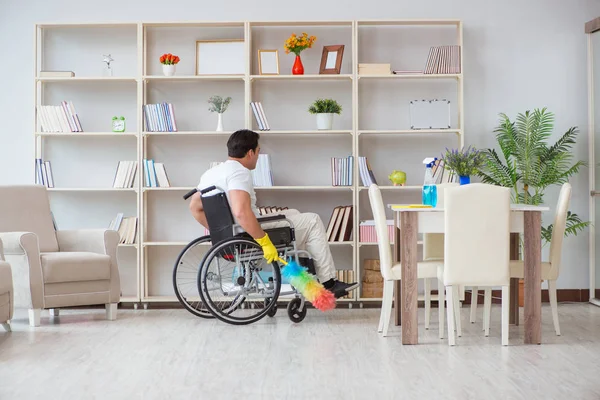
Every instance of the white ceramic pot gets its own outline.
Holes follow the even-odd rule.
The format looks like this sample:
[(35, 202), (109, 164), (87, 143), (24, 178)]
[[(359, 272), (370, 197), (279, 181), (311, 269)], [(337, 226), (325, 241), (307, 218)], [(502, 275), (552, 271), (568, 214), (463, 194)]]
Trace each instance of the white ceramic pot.
[(173, 64), (167, 65), (168, 64), (163, 64), (162, 66), (163, 70), (163, 74), (166, 76), (173, 76), (175, 72), (175, 67), (177, 66)]
[(222, 113), (218, 113), (218, 121), (216, 131), (218, 132), (222, 132), (224, 130), (223, 126), (223, 122), (222, 118), (223, 114)]
[(317, 129), (320, 130), (330, 130), (332, 129), (333, 119), (334, 114), (332, 113), (318, 113), (317, 115), (316, 113), (317, 123)]

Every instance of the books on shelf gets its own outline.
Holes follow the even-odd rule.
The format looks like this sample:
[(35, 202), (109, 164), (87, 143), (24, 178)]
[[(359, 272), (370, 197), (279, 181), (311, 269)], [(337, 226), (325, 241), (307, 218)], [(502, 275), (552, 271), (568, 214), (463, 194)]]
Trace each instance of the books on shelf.
[(253, 179), (253, 183), (255, 187), (270, 187), (274, 185), (273, 180), (271, 164), (270, 155), (268, 154), (259, 154), (258, 161), (255, 169), (251, 171)]
[(120, 237), (119, 244), (132, 244), (136, 243), (137, 235), (137, 217), (124, 217), (124, 213), (118, 213), (116, 217), (112, 220), (108, 228), (109, 230), (113, 230), (118, 232)]
[[(378, 241), (374, 220), (367, 220), (359, 222), (359, 241), (369, 243), (377, 243)], [(386, 220), (388, 234), (389, 243), (393, 243), (393, 220)]]
[(44, 77), (63, 78), (74, 77), (75, 73), (72, 71), (59, 71), (41, 70), (39, 73), (39, 77), (44, 78)]
[(267, 119), (261, 102), (251, 102), (250, 104), (256, 121), (260, 131), (267, 131), (271, 129)]
[(280, 211), (287, 210), (288, 208), (289, 207), (269, 206), (262, 206), (258, 208), (259, 213), (262, 217), (262, 215), (273, 214), (277, 213)]
[[(337, 280), (338, 280), (345, 283), (351, 283), (355, 282), (354, 277), (354, 271), (352, 270), (336, 270), (336, 276)], [(342, 298), (351, 298), (353, 295), (351, 291), (350, 293), (345, 296), (341, 297)]]
[(48, 105), (39, 105), (36, 107), (37, 113), (37, 118), (40, 126), (43, 132), (83, 132), (82, 126), (74, 105), (72, 101), (62, 101), (60, 106)]
[(349, 156), (345, 158), (331, 158), (332, 186), (350, 186), (353, 184), (354, 158), (353, 156)]
[(362, 156), (359, 156), (359, 172), (360, 176), (363, 186), (369, 187), (372, 184), (377, 184), (374, 174), (366, 157)]
[(461, 72), (460, 52), (461, 50), (459, 45), (447, 45), (445, 46), (437, 46), (431, 47), (425, 67), (424, 74), (460, 74)]
[(143, 106), (144, 119), (145, 125), (145, 131), (150, 132), (177, 132), (177, 127), (174, 109), (173, 105), (170, 103), (159, 103), (155, 104), (147, 104)]
[(113, 188), (133, 188), (138, 166), (136, 161), (119, 161), (113, 182)]
[(434, 181), (437, 184), (451, 183), (458, 182), (459, 179), (454, 172), (455, 171), (447, 170), (444, 166), (443, 160), (436, 160), (432, 168), (432, 172)]
[(170, 187), (170, 182), (167, 175), (166, 170), (163, 163), (155, 163), (153, 159), (143, 159), (144, 167), (145, 187)]
[(49, 188), (54, 188), (54, 181), (50, 161), (44, 161), (40, 158), (37, 158), (35, 165), (35, 183), (39, 185), (43, 185)]
[(387, 63), (358, 63), (358, 75), (387, 75), (391, 74), (391, 64)]
[(345, 205), (343, 206), (337, 206), (334, 208), (328, 224), (326, 232), (329, 242), (342, 242), (351, 240), (353, 227), (353, 205)]

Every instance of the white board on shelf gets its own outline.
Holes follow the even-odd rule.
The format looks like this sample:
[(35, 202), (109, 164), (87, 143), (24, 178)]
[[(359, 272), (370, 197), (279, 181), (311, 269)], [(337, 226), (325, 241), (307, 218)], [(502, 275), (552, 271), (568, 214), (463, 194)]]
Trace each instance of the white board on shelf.
[(236, 75), (245, 73), (245, 43), (243, 39), (237, 40), (234, 39), (230, 40), (220, 40), (196, 41), (196, 75)]

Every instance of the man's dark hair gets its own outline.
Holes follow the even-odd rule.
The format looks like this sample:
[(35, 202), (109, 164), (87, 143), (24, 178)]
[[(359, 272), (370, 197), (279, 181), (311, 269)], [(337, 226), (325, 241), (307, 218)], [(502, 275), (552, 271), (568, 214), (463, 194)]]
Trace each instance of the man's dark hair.
[(255, 150), (258, 146), (259, 134), (251, 130), (246, 129), (242, 129), (234, 132), (229, 138), (227, 143), (228, 153), (228, 157), (239, 158), (243, 158), (249, 150)]

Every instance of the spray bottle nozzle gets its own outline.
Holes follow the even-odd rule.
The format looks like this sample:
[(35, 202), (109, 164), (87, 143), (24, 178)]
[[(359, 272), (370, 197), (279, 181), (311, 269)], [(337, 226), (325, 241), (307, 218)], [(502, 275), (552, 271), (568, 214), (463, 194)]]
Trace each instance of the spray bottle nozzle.
[(429, 168), (433, 167), (433, 166), (437, 160), (437, 158), (435, 157), (428, 157), (423, 160), (423, 164), (426, 164), (426, 167)]

